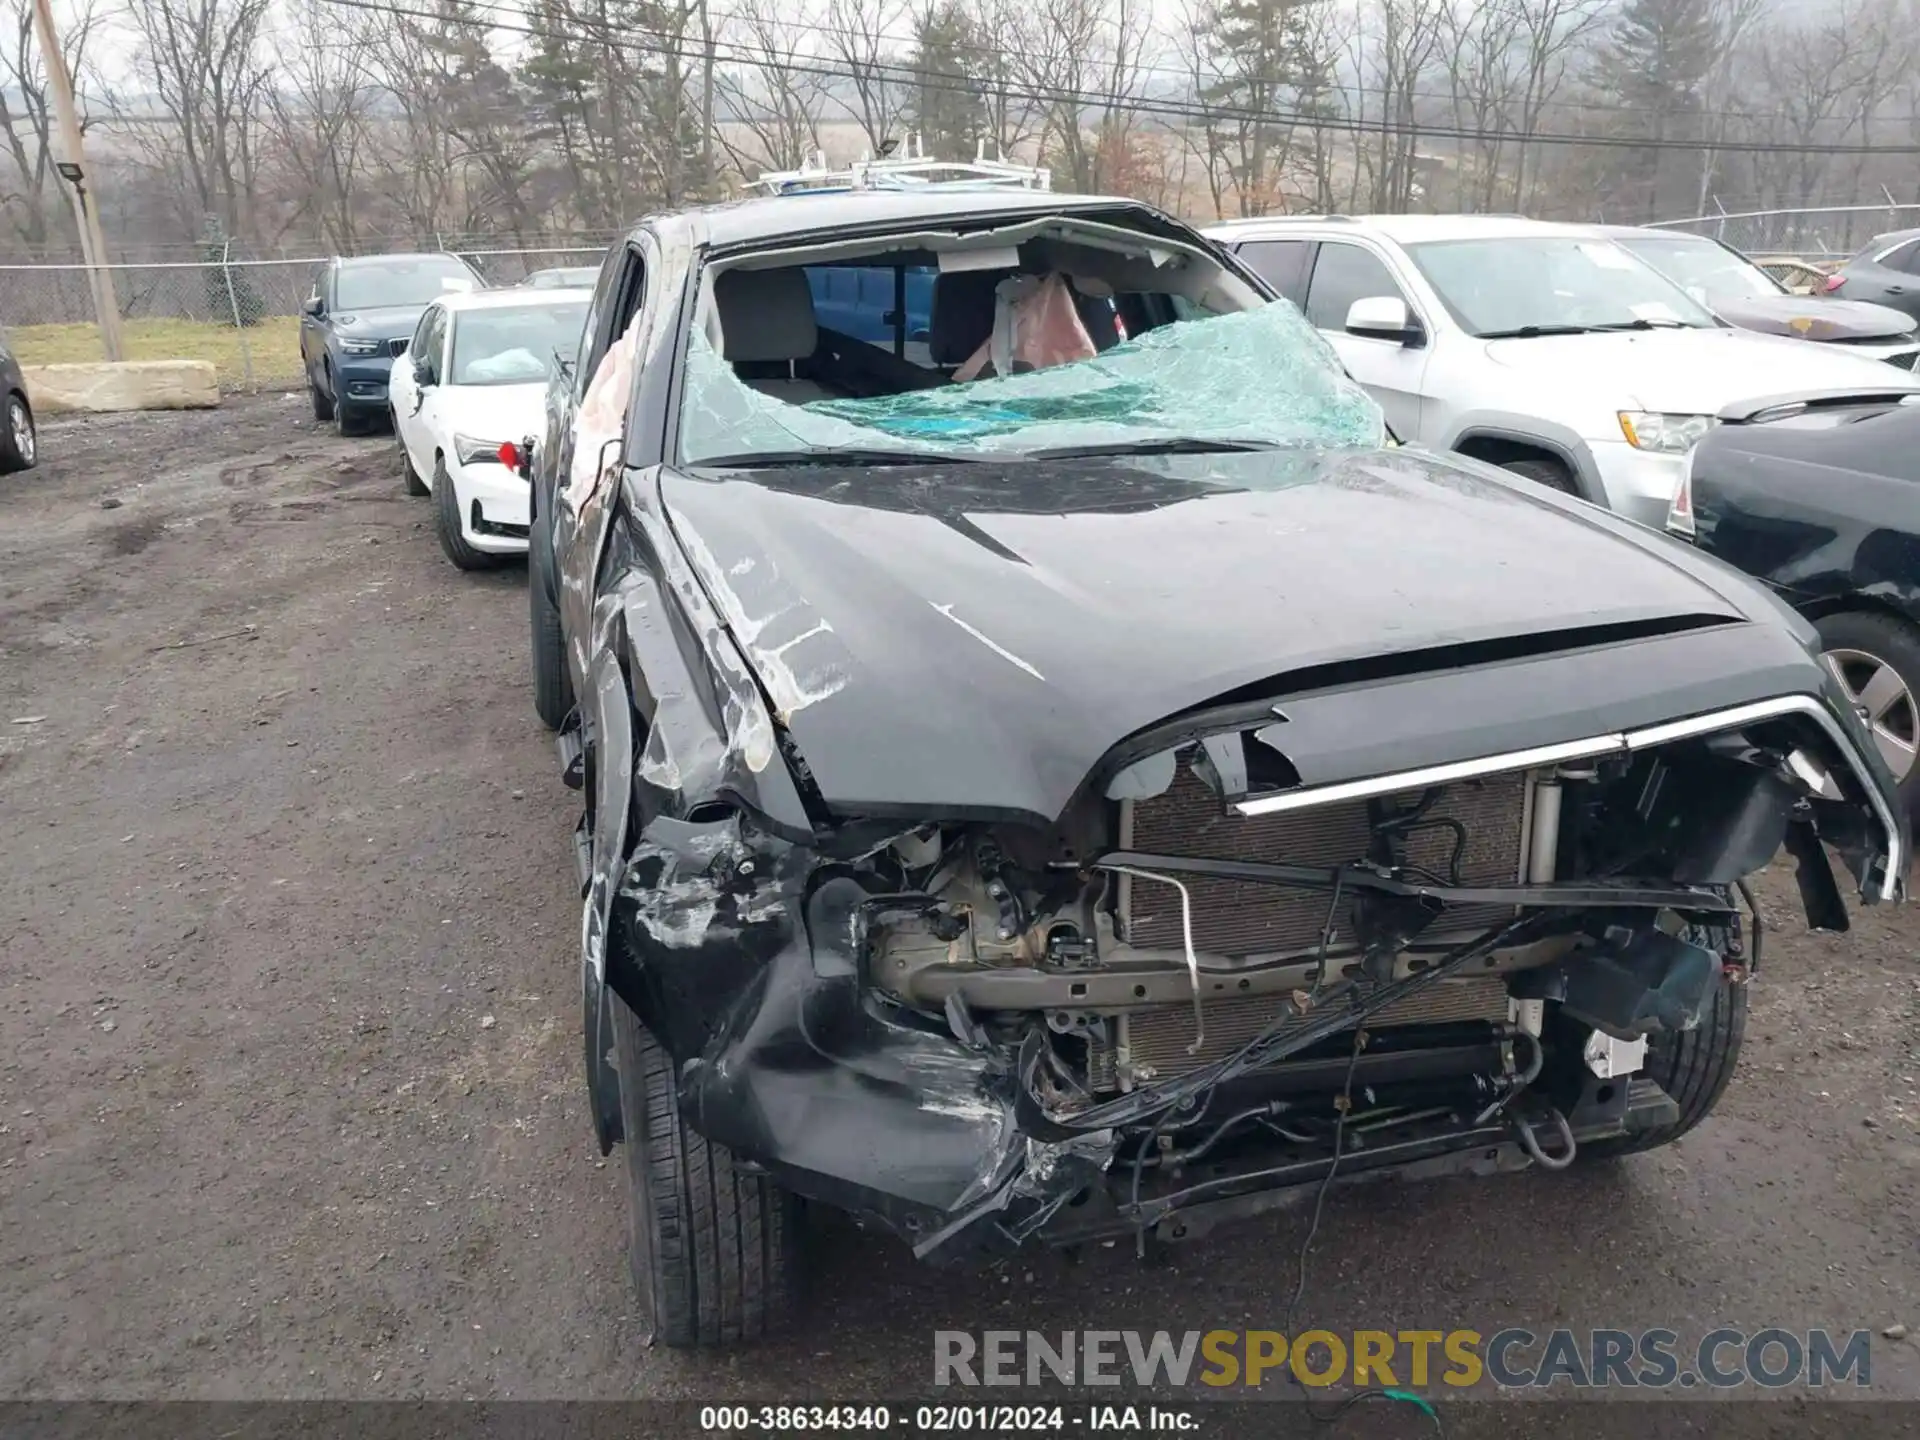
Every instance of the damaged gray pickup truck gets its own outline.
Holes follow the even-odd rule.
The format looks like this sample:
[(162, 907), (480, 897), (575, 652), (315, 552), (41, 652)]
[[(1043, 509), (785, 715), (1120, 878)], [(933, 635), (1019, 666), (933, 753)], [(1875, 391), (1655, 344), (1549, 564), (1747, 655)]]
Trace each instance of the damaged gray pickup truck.
[[(1847, 927), (1836, 862), (1870, 903), (1902, 898), (1911, 842), (1888, 774), (1818, 657), (1814, 632), (1755, 584), (1652, 531), (1471, 461), (1393, 447), (1377, 410), (1298, 313), (1181, 223), (1128, 200), (937, 190), (770, 199), (647, 220), (605, 262), (575, 375), (558, 381), (534, 459), (533, 634), (539, 697), (585, 811), (579, 830), (586, 1074), (598, 1140), (627, 1154), (634, 1272), (651, 1332), (667, 1345), (736, 1343), (786, 1319), (801, 1275), (801, 1204), (836, 1206), (936, 1262), (1108, 1238), (1182, 1241), (1341, 1181), (1549, 1167), (1666, 1144), (1708, 1116), (1733, 1072), (1763, 937), (1743, 882), (1784, 848), (1814, 926)], [(834, 266), (934, 287), (925, 330), (885, 299), (891, 345), (824, 327), (812, 299)]]

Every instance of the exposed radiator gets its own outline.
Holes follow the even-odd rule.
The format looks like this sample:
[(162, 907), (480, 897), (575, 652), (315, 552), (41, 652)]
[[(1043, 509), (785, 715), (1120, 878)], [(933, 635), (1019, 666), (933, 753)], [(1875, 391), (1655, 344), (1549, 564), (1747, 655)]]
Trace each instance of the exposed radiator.
[[(1205, 1005), (1205, 1041), (1199, 1054), (1187, 1054), (1195, 1033), (1194, 1012), (1189, 1004), (1154, 1006), (1131, 1011), (1126, 1015), (1127, 1041), (1131, 1065), (1148, 1068), (1157, 1076), (1174, 1076), (1227, 1056), (1258, 1035), (1288, 1003), (1283, 994), (1265, 994), (1208, 1000)], [(1506, 1020), (1508, 1013), (1508, 995), (1504, 979), (1497, 975), (1452, 977), (1433, 982), (1383, 1010), (1367, 1022), (1370, 1030), (1409, 1025)], [(1116, 1055), (1111, 1047), (1096, 1041), (1089, 1049), (1089, 1075), (1095, 1089), (1110, 1090), (1117, 1085)], [(1275, 1032), (1282, 1036), (1304, 1022), (1294, 1016)]]
[[(1256, 817), (1235, 815), (1186, 765), (1178, 767), (1173, 785), (1158, 797), (1124, 804), (1121, 843), (1130, 850), (1212, 858), (1330, 866), (1366, 859), (1369, 839), (1368, 807), (1364, 801)], [(1233, 956), (1298, 953), (1316, 946), (1330, 901), (1324, 893), (1212, 878), (1182, 876), (1192, 895), (1194, 944), (1200, 952)], [(1509, 884), (1521, 878), (1525, 847), (1526, 777), (1515, 773), (1459, 783), (1447, 789), (1425, 818), (1451, 818), (1464, 826), (1467, 841), (1459, 869), (1462, 883)], [(1125, 936), (1136, 947), (1179, 950), (1182, 944), (1179, 892), (1162, 883), (1123, 877), (1119, 910)], [(1407, 837), (1405, 851), (1408, 861), (1444, 877), (1455, 838), (1445, 829), (1424, 829)], [(1432, 933), (1449, 933), (1497, 922), (1501, 911), (1493, 906), (1456, 907), (1440, 920)], [(1344, 899), (1334, 921), (1344, 939), (1351, 941), (1351, 908)], [(1418, 796), (1399, 796), (1395, 807), (1408, 808)]]

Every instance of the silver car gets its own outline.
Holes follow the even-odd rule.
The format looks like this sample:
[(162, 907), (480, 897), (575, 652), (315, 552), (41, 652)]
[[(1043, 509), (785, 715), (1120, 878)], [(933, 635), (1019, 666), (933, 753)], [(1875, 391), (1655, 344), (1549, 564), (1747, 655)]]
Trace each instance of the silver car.
[(1377, 216), (1373, 217), (1278, 217), (1225, 223), (1206, 233), (1249, 263), (1326, 334), (1350, 373), (1375, 396), (1400, 440), (1483, 459), (1655, 527), (1663, 525), (1687, 452), (1730, 405), (1791, 392), (1920, 393), (1920, 381), (1895, 367), (1824, 346), (1733, 329), (1660, 273), (1591, 228), (1492, 216)]

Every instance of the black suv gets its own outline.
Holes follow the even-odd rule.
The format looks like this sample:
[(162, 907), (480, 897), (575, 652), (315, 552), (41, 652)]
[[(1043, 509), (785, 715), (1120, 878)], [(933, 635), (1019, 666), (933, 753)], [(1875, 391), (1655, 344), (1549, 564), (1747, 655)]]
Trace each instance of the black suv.
[[(600, 1145), (623, 1144), (642, 1323), (667, 1345), (726, 1344), (772, 1330), (790, 1314), (804, 1237), (798, 1198), (848, 1211), (932, 1261), (1135, 1236), (1190, 1241), (1338, 1178), (1483, 1173), (1664, 1146), (1708, 1117), (1737, 1061), (1754, 950), (1741, 882), (1785, 846), (1819, 924), (1846, 925), (1829, 844), (1872, 902), (1901, 896), (1911, 840), (1888, 774), (1807, 627), (1753, 581), (1634, 523), (1470, 459), (1388, 447), (1381, 414), (1311, 327), (1242, 263), (1152, 207), (1121, 199), (925, 188), (909, 192), (797, 196), (649, 218), (602, 268), (574, 374), (555, 379), (537, 471), (531, 595), (538, 685), (584, 813), (576, 832), (587, 1089)], [(838, 268), (933, 275), (924, 342), (899, 303), (888, 335), (853, 337), (815, 307)]]
[(400, 254), (358, 257), (334, 257), (315, 277), (313, 290), (302, 306), (300, 348), (316, 420), (337, 419), (341, 435), (364, 433), (388, 408), (388, 384), (393, 358), (402, 353), (428, 303), (449, 292), (485, 288), (483, 278), (466, 262), (452, 254)]

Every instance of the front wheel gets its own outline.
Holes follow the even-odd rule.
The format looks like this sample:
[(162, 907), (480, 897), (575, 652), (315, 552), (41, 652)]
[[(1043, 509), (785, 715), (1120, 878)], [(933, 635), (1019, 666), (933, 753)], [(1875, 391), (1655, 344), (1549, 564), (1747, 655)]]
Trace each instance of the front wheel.
[(373, 429), (373, 415), (362, 407), (350, 404), (342, 400), (337, 403), (337, 421), (339, 434), (343, 437), (354, 437), (368, 434)]
[(677, 1107), (672, 1059), (625, 1004), (615, 999), (615, 1040), (629, 1197), (630, 1264), (644, 1324), (651, 1338), (673, 1348), (730, 1346), (772, 1335), (790, 1323), (798, 1304), (800, 1218), (796, 1199), (763, 1176), (741, 1171), (727, 1151), (686, 1128)]
[(432, 492), (435, 503), (436, 531), (443, 551), (453, 564), (464, 571), (471, 571), (495, 568), (502, 564), (502, 557), (478, 550), (467, 542), (462, 532), (459, 497), (442, 459), (436, 458)]
[(1558, 461), (1545, 458), (1511, 460), (1500, 467), (1546, 488), (1577, 496), (1578, 490), (1571, 471)]
[(18, 392), (6, 395), (4, 427), (0, 427), (0, 472), (14, 472), (32, 469), (37, 463), (37, 432), (28, 402)]
[(1850, 611), (1826, 616), (1816, 622), (1825, 661), (1862, 720), (1910, 809), (1920, 803), (1920, 764), (1915, 761), (1920, 748), (1920, 629), (1892, 615)]
[(310, 397), (314, 419), (320, 423), (332, 422), (335, 414), (335, 405), (333, 399), (321, 391), (318, 382), (310, 379), (309, 384)]
[[(1650, 1034), (1642, 1073), (1656, 1082), (1679, 1107), (1676, 1121), (1611, 1139), (1589, 1141), (1580, 1148), (1580, 1155), (1596, 1158), (1622, 1156), (1659, 1148), (1676, 1141), (1706, 1119), (1721, 1099), (1733, 1075), (1742, 1048), (1749, 1003), (1749, 985), (1744, 978), (1735, 978), (1722, 971), (1716, 978), (1708, 1006), (1694, 1030)], [(1708, 945), (1725, 955), (1725, 939), (1696, 930), (1685, 937), (1695, 943)]]

